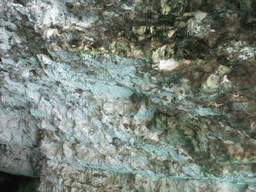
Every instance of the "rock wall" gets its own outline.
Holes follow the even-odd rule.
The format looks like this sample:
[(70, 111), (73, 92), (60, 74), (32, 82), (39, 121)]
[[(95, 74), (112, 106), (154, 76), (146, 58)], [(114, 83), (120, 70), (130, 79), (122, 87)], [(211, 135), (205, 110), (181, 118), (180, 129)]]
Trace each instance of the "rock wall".
[(131, 0), (127, 1), (117, 0), (56, 0), (1, 0), (0, 9), (0, 158), (0, 171), (16, 175), (41, 178), (36, 191), (162, 191), (214, 191), (251, 192), (256, 190), (256, 91), (255, 30), (256, 16), (254, 12), (256, 5), (255, 1), (179, 0)]

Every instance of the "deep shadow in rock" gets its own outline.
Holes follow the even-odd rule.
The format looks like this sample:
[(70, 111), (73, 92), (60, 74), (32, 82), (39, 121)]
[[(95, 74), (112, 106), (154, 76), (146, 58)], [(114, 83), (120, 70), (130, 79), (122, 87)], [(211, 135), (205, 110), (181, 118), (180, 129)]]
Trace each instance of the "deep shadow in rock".
[(38, 178), (32, 178), (24, 176), (17, 175), (13, 175), (8, 173), (2, 172), (0, 170), (0, 189), (4, 189), (9, 192), (33, 192), (37, 191), (39, 180)]

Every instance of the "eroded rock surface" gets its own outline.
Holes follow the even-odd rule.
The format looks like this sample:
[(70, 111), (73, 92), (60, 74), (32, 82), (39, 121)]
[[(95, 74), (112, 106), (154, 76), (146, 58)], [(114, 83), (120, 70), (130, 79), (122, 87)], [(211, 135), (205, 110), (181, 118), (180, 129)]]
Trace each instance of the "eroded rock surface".
[(0, 121), (0, 170), (12, 174), (40, 178), (37, 191), (180, 191), (241, 191), (251, 192), (256, 190), (256, 107), (255, 14), (253, 10), (256, 6), (255, 1), (207, 1), (167, 0), (163, 1), (131, 0), (127, 1), (111, 0), (90, 1), (76, 0), (61, 1), (29, 0), (2, 0), (0, 7)]

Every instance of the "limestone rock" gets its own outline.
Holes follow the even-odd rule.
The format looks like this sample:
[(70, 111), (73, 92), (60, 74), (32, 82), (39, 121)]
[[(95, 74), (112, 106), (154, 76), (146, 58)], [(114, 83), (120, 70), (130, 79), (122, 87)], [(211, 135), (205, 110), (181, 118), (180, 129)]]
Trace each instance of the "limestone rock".
[(173, 59), (168, 59), (170, 60), (160, 60), (159, 65), (157, 67), (158, 70), (166, 71), (170, 71), (169, 72), (173, 70), (179, 66), (179, 63)]
[[(255, 31), (253, 7), (256, 3), (238, 1), (164, 0), (159, 1), (137, 0), (120, 1), (116, 0), (75, 0), (62, 1), (28, 0), (2, 0), (0, 7), (0, 170), (0, 184), (19, 184), (15, 189), (22, 191), (163, 191), (248, 191), (255, 191), (256, 175), (255, 169), (256, 143), (255, 118), (256, 114)], [(6, 173), (27, 177), (19, 179)], [(14, 177), (18, 182), (10, 182)]]
[(208, 45), (209, 47), (213, 47), (217, 42), (218, 37), (219, 39), (219, 35), (220, 34), (216, 33), (215, 29), (213, 29), (212, 30), (211, 25), (213, 22), (212, 18), (210, 17), (207, 18), (207, 13), (199, 11), (200, 12), (195, 12), (194, 17), (195, 18), (191, 18), (188, 22), (188, 34), (192, 36), (195, 36), (199, 38), (204, 40)]

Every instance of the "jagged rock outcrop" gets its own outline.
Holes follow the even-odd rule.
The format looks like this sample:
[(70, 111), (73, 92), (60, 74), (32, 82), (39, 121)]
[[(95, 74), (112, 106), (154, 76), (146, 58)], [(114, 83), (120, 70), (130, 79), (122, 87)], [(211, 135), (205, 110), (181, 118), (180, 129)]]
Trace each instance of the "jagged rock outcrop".
[(256, 190), (256, 109), (255, 12), (256, 4), (253, 0), (241, 1), (222, 1), (210, 0), (206, 1), (168, 0), (131, 0), (127, 1), (115, 0), (70, 0), (66, 1), (26, 0), (2, 0), (0, 7), (0, 163), (0, 171), (40, 179), (33, 183), (38, 191), (177, 191), (241, 191), (251, 192)]

